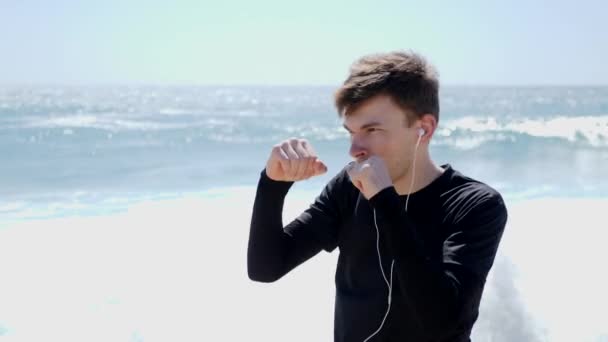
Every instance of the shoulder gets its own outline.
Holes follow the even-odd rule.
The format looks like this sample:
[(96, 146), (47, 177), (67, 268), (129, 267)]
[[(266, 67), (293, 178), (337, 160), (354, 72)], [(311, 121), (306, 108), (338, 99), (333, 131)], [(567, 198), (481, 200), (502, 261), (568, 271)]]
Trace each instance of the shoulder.
[(507, 210), (503, 197), (495, 188), (483, 182), (465, 175), (458, 171), (453, 170), (450, 180), (441, 195), (443, 199), (445, 209), (453, 221), (453, 223), (477, 221), (491, 219), (506, 220)]

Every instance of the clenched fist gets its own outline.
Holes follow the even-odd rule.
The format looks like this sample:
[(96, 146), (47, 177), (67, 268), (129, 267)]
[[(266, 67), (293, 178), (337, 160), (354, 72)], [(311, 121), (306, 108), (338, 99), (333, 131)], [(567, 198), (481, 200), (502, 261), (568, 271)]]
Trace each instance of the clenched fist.
[(269, 178), (278, 181), (297, 181), (307, 179), (311, 177), (325, 173), (328, 169), (323, 162), (319, 160), (314, 150), (308, 141), (304, 139), (291, 138), (280, 143), (274, 146), (266, 165), (266, 173)]
[(393, 185), (392, 181), (389, 174), (387, 166), (381, 158), (376, 156), (370, 156), (368, 159), (360, 162), (353, 162), (349, 163), (346, 169), (350, 179), (354, 185), (364, 196), (368, 200), (382, 190)]

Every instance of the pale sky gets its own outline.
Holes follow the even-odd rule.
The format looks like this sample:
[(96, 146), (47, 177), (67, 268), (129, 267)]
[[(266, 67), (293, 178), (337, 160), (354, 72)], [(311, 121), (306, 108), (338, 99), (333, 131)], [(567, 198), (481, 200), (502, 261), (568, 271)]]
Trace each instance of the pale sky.
[(485, 1), (425, 1), (381, 0), (364, 2), (351, 0), (263, 1), (177, 0), (173, 1), (139, 0), (72, 1), (64, 0), (0, 0), (0, 84), (148, 83), (161, 84), (314, 84), (335, 85), (342, 82), (352, 61), (365, 54), (410, 48), (423, 54), (438, 68), (443, 84), (534, 85), (608, 85), (608, 1), (531, 1), (517, 0), (497, 2)]

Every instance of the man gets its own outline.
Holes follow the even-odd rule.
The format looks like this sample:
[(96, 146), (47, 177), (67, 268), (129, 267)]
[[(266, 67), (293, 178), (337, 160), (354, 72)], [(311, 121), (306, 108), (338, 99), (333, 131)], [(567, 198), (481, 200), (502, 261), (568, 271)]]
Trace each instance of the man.
[(292, 183), (325, 173), (327, 169), (306, 139), (289, 139), (274, 146), (259, 181), (252, 216), (248, 249), (248, 273), (252, 280), (272, 283), (322, 250), (330, 252), (340, 247), (335, 279), (336, 287), (334, 341), (470, 341), (471, 330), (478, 316), (478, 310), (487, 275), (493, 263), (507, 220), (507, 212), (501, 195), (491, 187), (464, 175), (448, 164), (437, 166), (431, 159), (428, 147), (439, 120), (438, 80), (435, 70), (419, 55), (408, 51), (366, 56), (354, 63), (349, 76), (335, 95), (336, 107), (346, 129), (350, 133), (352, 162), (335, 175), (310, 207), (284, 228), (282, 221), (282, 210), (285, 197)]

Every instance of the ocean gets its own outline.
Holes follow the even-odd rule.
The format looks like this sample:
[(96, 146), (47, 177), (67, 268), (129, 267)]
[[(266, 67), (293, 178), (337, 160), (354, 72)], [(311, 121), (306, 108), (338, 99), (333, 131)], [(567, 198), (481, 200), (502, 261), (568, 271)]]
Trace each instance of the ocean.
[[(334, 270), (338, 252), (321, 253), (274, 284), (251, 283), (246, 274), (246, 250), (251, 210), (257, 182), (273, 144), (290, 137), (308, 138), (329, 170), (325, 175), (295, 184), (287, 197), (284, 220), (293, 219), (312, 202), (327, 181), (348, 161), (348, 137), (332, 105), (333, 86), (151, 86), (0, 86), (0, 234), (0, 336), (3, 341), (59, 340), (64, 341), (231, 341), (246, 333), (253, 340), (330, 341), (333, 335)], [(608, 341), (608, 274), (603, 270), (608, 257), (603, 210), (608, 209), (608, 87), (462, 87), (443, 87), (439, 127), (430, 145), (431, 157), (439, 164), (450, 163), (454, 168), (499, 190), (507, 202), (509, 220), (495, 265), (490, 274), (472, 340), (478, 341)]]

